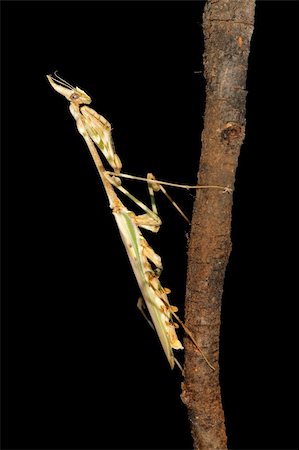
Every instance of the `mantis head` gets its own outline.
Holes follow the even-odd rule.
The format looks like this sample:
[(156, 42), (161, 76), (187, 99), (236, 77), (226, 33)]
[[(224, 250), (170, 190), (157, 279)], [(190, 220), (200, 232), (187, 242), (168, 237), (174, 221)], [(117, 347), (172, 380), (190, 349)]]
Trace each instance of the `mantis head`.
[(91, 104), (91, 99), (84, 91), (77, 87), (75, 87), (70, 84), (57, 75), (56, 71), (53, 76), (47, 74), (47, 78), (51, 85), (56, 91), (62, 95), (69, 101), (77, 105), (84, 104)]

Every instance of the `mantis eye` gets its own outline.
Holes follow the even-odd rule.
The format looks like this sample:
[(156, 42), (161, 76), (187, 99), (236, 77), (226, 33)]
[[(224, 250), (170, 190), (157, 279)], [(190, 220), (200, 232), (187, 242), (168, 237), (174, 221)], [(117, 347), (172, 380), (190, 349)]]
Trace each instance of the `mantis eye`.
[(70, 96), (70, 100), (75, 100), (79, 98), (79, 95), (75, 93), (74, 93)]

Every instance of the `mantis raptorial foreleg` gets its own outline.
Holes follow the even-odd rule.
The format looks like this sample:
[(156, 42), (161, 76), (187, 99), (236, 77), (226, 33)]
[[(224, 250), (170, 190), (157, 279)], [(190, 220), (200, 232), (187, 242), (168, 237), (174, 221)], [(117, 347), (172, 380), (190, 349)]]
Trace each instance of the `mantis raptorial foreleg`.
[(111, 133), (111, 125), (106, 119), (91, 108), (87, 106), (81, 108), (82, 115), (84, 118), (84, 122), (85, 128), (91, 138), (100, 149), (103, 153), (106, 159), (111, 166), (115, 170), (116, 174), (121, 170), (122, 165), (121, 161), (119, 157), (116, 153), (114, 144)]
[[(86, 105), (91, 104), (91, 98), (82, 90), (69, 84), (57, 75), (55, 77), (48, 75), (48, 79), (53, 88), (70, 102), (70, 111), (74, 118), (79, 132), (84, 138), (102, 181), (125, 248), (145, 303), (171, 368), (173, 368), (175, 363), (181, 368), (173, 353), (173, 349), (182, 349), (183, 347), (176, 334), (176, 329), (180, 323), (212, 369), (213, 368), (207, 360), (191, 333), (180, 320), (176, 314), (177, 308), (169, 304), (167, 295), (171, 292), (162, 286), (159, 279), (162, 269), (161, 257), (154, 251), (142, 234), (139, 229), (143, 228), (157, 233), (161, 225), (161, 220), (158, 214), (154, 194), (157, 190), (161, 190), (170, 200), (188, 222), (188, 219), (166, 191), (163, 185), (178, 187), (183, 186), (173, 183), (157, 181), (151, 173), (146, 179), (121, 173), (122, 164), (120, 158), (116, 153), (111, 134), (111, 125), (105, 118)], [(151, 209), (135, 197), (121, 185), (121, 178), (126, 178), (147, 181), (151, 202)], [(116, 194), (116, 190), (121, 192), (143, 210), (144, 214), (137, 215), (125, 206)], [(114, 171), (106, 171), (96, 147), (100, 150), (111, 167)], [(184, 188), (203, 188), (203, 186), (191, 186), (185, 185)], [(225, 190), (226, 188), (215, 186), (208, 186), (213, 188)], [(138, 301), (139, 308), (143, 309)]]

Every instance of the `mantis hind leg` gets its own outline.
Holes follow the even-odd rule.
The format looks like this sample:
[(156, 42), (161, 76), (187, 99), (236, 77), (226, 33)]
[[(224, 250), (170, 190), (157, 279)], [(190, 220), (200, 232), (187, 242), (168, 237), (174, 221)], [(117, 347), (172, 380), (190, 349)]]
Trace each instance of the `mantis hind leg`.
[(137, 303), (137, 307), (140, 311), (143, 316), (153, 330), (155, 331), (155, 328), (152, 322), (147, 316), (146, 314), (147, 308), (144, 300), (143, 297), (139, 297)]

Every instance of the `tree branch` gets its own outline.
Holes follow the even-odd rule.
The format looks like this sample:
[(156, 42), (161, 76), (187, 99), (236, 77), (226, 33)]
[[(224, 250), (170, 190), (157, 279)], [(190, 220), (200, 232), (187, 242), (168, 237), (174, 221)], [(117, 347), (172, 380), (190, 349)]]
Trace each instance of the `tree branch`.
[[(182, 399), (188, 409), (195, 449), (227, 449), (227, 443), (219, 382), (219, 342), (221, 302), (225, 272), (231, 250), (230, 232), (231, 228), (232, 195), (212, 189), (198, 191), (194, 205), (189, 247), (186, 298), (185, 323), (193, 333), (196, 340), (216, 370), (212, 371), (187, 338), (185, 338), (185, 379), (182, 385)], [(246, 79), (251, 36), (253, 31), (255, 0), (207, 0), (203, 18), (203, 26), (205, 42), (204, 64), (206, 83), (206, 103), (198, 184), (219, 185), (233, 187), (240, 149), (245, 133)]]

